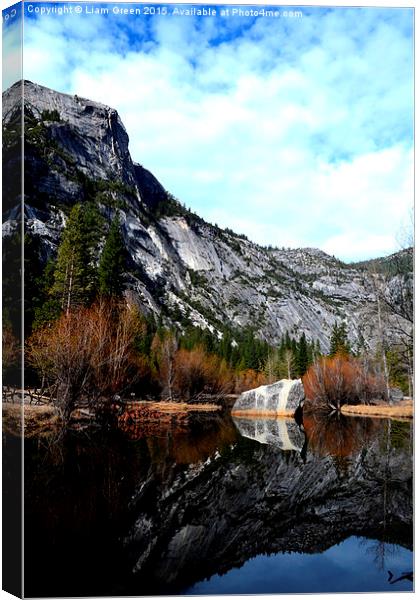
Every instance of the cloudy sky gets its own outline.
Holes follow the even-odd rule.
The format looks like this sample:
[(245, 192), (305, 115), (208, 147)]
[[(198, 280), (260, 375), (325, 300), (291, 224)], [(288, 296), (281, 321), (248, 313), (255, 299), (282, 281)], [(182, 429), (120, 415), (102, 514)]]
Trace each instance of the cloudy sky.
[(413, 201), (413, 30), (411, 9), (345, 8), (326, 9), (302, 7), (300, 16), (291, 18), (147, 16), (100, 15), (33, 16), (25, 21), (25, 78), (52, 88), (96, 100), (117, 108), (129, 133), (132, 158), (151, 170), (167, 189), (204, 218), (247, 235), (256, 242), (281, 246), (316, 246), (347, 261), (387, 254), (398, 248), (398, 234), (407, 221)]

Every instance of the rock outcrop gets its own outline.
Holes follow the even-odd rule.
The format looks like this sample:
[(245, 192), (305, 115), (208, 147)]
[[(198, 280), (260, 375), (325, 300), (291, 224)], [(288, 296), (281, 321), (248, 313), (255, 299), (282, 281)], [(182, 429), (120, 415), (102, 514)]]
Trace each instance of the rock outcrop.
[(305, 395), (303, 385), (301, 379), (295, 380), (284, 379), (269, 385), (264, 385), (259, 387), (242, 393), (233, 406), (232, 411), (232, 415), (259, 415), (263, 416), (288, 415), (293, 415), (298, 407), (303, 403)]

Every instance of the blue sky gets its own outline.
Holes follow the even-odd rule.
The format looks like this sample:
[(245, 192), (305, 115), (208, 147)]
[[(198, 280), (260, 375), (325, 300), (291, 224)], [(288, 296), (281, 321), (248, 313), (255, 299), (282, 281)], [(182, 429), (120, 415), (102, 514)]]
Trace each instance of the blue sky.
[(408, 221), (413, 200), (413, 46), (412, 13), (410, 9), (346, 8), (302, 8), (300, 18), (206, 17), (103, 15), (53, 15), (27, 19), (25, 26), (25, 77), (63, 92), (76, 93), (117, 108), (128, 130), (132, 158), (151, 170), (170, 192), (206, 219), (245, 234), (259, 243), (280, 246), (316, 246), (347, 261), (390, 253), (398, 248), (398, 234)]

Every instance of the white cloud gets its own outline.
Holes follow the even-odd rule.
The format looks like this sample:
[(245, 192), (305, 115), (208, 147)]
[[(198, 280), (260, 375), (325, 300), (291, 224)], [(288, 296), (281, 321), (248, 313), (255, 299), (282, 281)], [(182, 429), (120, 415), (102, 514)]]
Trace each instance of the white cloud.
[(14, 21), (3, 24), (3, 29), (2, 33), (3, 39), (2, 68), (2, 90), (4, 91), (22, 77), (22, 44), (21, 21), (18, 17), (14, 17)]
[[(374, 9), (322, 11), (313, 10), (313, 15), (292, 23), (257, 20), (244, 38), (234, 22), (223, 25), (215, 20), (165, 19), (150, 21), (150, 30), (118, 29), (115, 18), (85, 21), (75, 37), (69, 34), (72, 21), (43, 19), (27, 28), (26, 53), (35, 59), (26, 65), (26, 77), (46, 85), (101, 101), (118, 109), (130, 135), (131, 155), (154, 173), (171, 192), (204, 217), (237, 230), (262, 243), (327, 247), (343, 258), (370, 256), (393, 250), (391, 240), (413, 201), (412, 132), (412, 41), (406, 20), (399, 14)], [(112, 38), (108, 29), (112, 21)]]

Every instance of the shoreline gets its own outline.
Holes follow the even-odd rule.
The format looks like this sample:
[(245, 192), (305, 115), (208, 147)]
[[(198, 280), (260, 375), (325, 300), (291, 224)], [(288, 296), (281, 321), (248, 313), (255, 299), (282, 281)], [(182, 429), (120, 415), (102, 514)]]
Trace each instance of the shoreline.
[(347, 416), (355, 416), (383, 418), (395, 418), (414, 419), (414, 404), (413, 400), (405, 400), (396, 405), (381, 404), (377, 405), (343, 405), (340, 410), (341, 413)]
[[(61, 426), (62, 422), (53, 404), (31, 404), (15, 402), (6, 402), (2, 401), (2, 415), (3, 431), (16, 435), (22, 435), (22, 428), (24, 437), (41, 436), (48, 435)], [(123, 417), (141, 421), (150, 421), (160, 417), (171, 416), (187, 417), (190, 413), (215, 413), (223, 410), (223, 405), (208, 403), (201, 403), (189, 404), (185, 402), (130, 401), (124, 404), (124, 409), (119, 418)], [(95, 415), (84, 409), (76, 408), (73, 412), (73, 425), (88, 423)]]
[[(2, 402), (3, 430), (20, 436), (22, 432), (22, 418), (24, 414), (23, 423), (24, 437), (30, 437), (38, 435), (47, 435), (59, 427), (61, 421), (53, 405), (49, 404), (36, 405)], [(152, 401), (132, 401), (124, 403), (124, 409), (119, 418), (123, 420), (128, 419), (142, 421), (155, 420), (162, 416), (174, 416), (186, 417), (192, 413), (214, 413), (225, 410), (222, 404), (210, 403), (200, 403), (190, 404), (186, 402)], [(391, 419), (401, 419), (412, 422), (414, 415), (414, 405), (413, 400), (405, 400), (396, 405), (381, 404), (377, 405), (343, 405), (340, 410), (343, 415), (351, 417), (361, 417)], [(295, 411), (291, 410), (278, 412), (252, 409), (231, 411), (231, 417), (250, 419), (289, 419), (294, 417)], [(77, 414), (76, 420), (83, 420), (83, 414)], [(84, 412), (76, 409), (75, 413)]]
[(143, 410), (146, 412), (149, 410), (163, 412), (163, 413), (194, 412), (202, 411), (207, 412), (211, 412), (223, 409), (222, 405), (211, 403), (193, 403), (169, 401), (152, 401), (142, 400), (140, 401), (132, 401), (124, 402), (124, 406), (125, 410), (134, 410), (138, 409)]
[(252, 418), (294, 418), (295, 410), (275, 411), (270, 411), (247, 409), (249, 410), (243, 410), (231, 411), (231, 416), (235, 417)]

